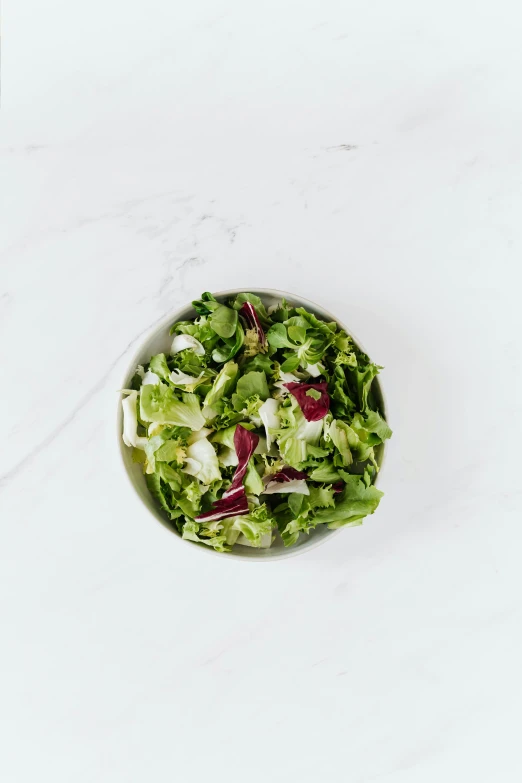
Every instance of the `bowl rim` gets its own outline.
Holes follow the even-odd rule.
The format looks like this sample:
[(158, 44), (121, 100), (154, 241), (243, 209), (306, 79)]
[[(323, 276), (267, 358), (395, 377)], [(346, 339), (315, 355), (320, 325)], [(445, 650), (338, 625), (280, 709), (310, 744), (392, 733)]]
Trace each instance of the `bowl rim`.
[[(194, 546), (194, 542), (186, 542), (163, 522), (147, 506), (138, 491), (130, 475), (124, 460), (124, 449), (128, 448), (122, 441), (122, 391), (133, 368), (137, 366), (143, 345), (159, 332), (176, 321), (179, 313), (191, 305), (191, 301), (186, 304), (178, 306), (174, 311), (155, 323), (140, 336), (140, 341), (132, 356), (132, 360), (126, 366), (126, 370), (119, 387), (116, 420), (116, 432), (120, 465), (135, 495), (148, 513), (165, 530), (184, 544), (193, 544), (192, 548), (235, 561), (271, 562), (305, 554), (323, 544), (341, 532), (342, 528), (330, 530), (328, 534), (315, 537), (305, 547), (288, 547), (268, 556), (255, 554), (251, 547), (248, 555), (236, 552), (235, 557), (229, 552), (219, 552), (213, 548), (203, 544)], [(279, 298), (298, 299), (300, 304), (313, 312), (321, 311), (333, 321), (351, 337), (359, 349), (366, 353), (366, 350), (357, 335), (327, 309), (315, 302), (297, 294), (278, 289), (242, 287), (212, 292), (216, 298), (227, 298), (247, 291), (261, 297), (265, 295)], [(377, 381), (381, 402), (382, 412), (388, 424), (388, 405), (382, 385), (377, 376)], [(378, 474), (375, 480), (375, 486), (381, 477), (387, 451), (385, 441), (382, 448)]]

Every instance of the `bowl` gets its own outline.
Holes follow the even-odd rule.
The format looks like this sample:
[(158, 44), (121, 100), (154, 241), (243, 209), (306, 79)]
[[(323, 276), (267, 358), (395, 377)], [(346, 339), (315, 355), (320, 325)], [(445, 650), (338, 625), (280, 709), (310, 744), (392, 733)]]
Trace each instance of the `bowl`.
[[(125, 445), (122, 440), (123, 418), (120, 394), (118, 402), (117, 423), (117, 438), (125, 472), (136, 494), (149, 513), (153, 517), (178, 538), (183, 545), (197, 547), (202, 551), (222, 557), (237, 557), (252, 560), (271, 560), (294, 556), (306, 552), (338, 534), (342, 529), (330, 530), (324, 525), (319, 526), (308, 534), (302, 533), (299, 539), (293, 546), (285, 548), (279, 535), (269, 549), (259, 549), (235, 544), (230, 552), (221, 553), (204, 544), (183, 540), (174, 525), (157, 505), (148, 489), (141, 466), (132, 461), (132, 450)], [(161, 352), (168, 353), (172, 340), (169, 331), (172, 324), (178, 321), (191, 319), (197, 315), (191, 304), (187, 305), (172, 313), (150, 331), (133, 357), (121, 385), (122, 389), (128, 388), (134, 375), (137, 365), (147, 363), (153, 355)], [(334, 321), (349, 334), (360, 350), (365, 350), (353, 333), (344, 323), (321, 306), (294, 294), (272, 289), (261, 289), (248, 287), (223, 291), (213, 294), (219, 302), (223, 302), (243, 291), (249, 291), (259, 296), (267, 307), (285, 298), (294, 305), (302, 306), (319, 317), (327, 321)], [(385, 401), (378, 377), (374, 381), (373, 388), (382, 413), (386, 417)], [(383, 463), (385, 447), (383, 443), (376, 451), (376, 458), (380, 467)]]

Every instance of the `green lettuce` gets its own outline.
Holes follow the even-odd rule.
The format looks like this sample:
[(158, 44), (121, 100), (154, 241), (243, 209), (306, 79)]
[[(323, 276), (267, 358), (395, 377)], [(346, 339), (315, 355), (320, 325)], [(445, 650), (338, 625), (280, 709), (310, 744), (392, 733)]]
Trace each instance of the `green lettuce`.
[[(123, 401), (124, 442), (132, 451), (132, 459), (142, 467), (147, 484), (160, 509), (184, 538), (224, 552), (235, 546), (270, 547), (276, 526), (286, 546), (290, 546), (322, 524), (332, 528), (357, 525), (376, 509), (383, 493), (374, 486), (384, 443), (393, 435), (381, 409), (375, 379), (380, 370), (343, 329), (284, 299), (268, 309), (260, 296), (246, 291), (220, 302), (209, 291), (193, 302), (195, 317), (174, 323), (171, 329), (173, 340), (170, 352), (153, 355), (148, 363), (138, 367)], [(246, 471), (227, 498), (239, 461), (235, 438), (238, 424), (260, 437), (253, 455), (243, 461)], [(274, 492), (273, 475), (291, 476), (290, 467), (302, 474), (298, 481), (286, 485), (287, 492)], [(312, 406), (307, 398), (325, 399), (324, 416), (318, 421), (307, 421)], [(285, 383), (308, 383), (306, 395), (295, 386), (291, 395)], [(243, 512), (229, 518), (227, 513)]]
[[(358, 434), (361, 439), (366, 441), (373, 445), (383, 442), (392, 436), (392, 431), (386, 422), (377, 411), (372, 410), (367, 412), (363, 417), (359, 412), (354, 415), (351, 425), (354, 431)], [(369, 437), (373, 434), (373, 438)]]
[(183, 469), (192, 474), (204, 485), (208, 485), (217, 480), (221, 479), (221, 474), (217, 454), (213, 446), (207, 438), (202, 438), (189, 445), (186, 451), (186, 460), (190, 465), (190, 471), (186, 467)]
[(254, 395), (258, 395), (262, 401), (266, 400), (270, 396), (265, 371), (250, 371), (237, 380), (236, 392), (239, 397), (246, 399)]
[(276, 509), (275, 513), (279, 529), (285, 546), (290, 546), (296, 543), (301, 533), (308, 533), (318, 525), (317, 516), (322, 510), (335, 507), (335, 497), (333, 487), (311, 487), (309, 495), (295, 494), (290, 494), (287, 501), (280, 504)]
[(281, 428), (274, 434), (281, 453), (286, 462), (293, 467), (298, 468), (301, 462), (307, 459), (308, 453), (308, 446), (318, 447), (323, 429), (323, 421), (308, 422), (305, 418), (296, 399), (292, 397), (290, 403), (280, 407), (278, 412), (281, 420)]
[(149, 370), (154, 373), (162, 380), (168, 382), (170, 377), (170, 370), (168, 366), (166, 357), (164, 353), (160, 353), (152, 357), (149, 364)]
[(218, 551), (223, 552), (228, 551), (226, 536), (223, 534), (216, 533), (209, 537), (200, 535), (200, 525), (190, 518), (183, 527), (182, 538), (188, 540), (207, 545), (212, 547)]
[(191, 303), (198, 314), (198, 315), (203, 316), (213, 311), (219, 304), (213, 295), (209, 292), (204, 292), (202, 295), (200, 300), (196, 300)]
[(251, 458), (248, 464), (247, 471), (244, 481), (245, 490), (249, 494), (258, 496), (263, 492), (264, 486), (263, 482), (252, 458)]
[(350, 444), (352, 448), (359, 439), (352, 429), (343, 421), (334, 419), (329, 426), (329, 436), (332, 440), (341, 457), (341, 464), (348, 467), (353, 461), (352, 453), (350, 449)]
[(354, 368), (349, 368), (349, 372), (355, 380), (355, 384), (357, 389), (358, 399), (361, 412), (365, 413), (369, 409), (369, 405), (368, 401), (373, 380), (382, 368), (375, 364), (370, 362), (368, 364)]
[(216, 332), (221, 338), (230, 338), (235, 335), (238, 322), (238, 315), (236, 311), (224, 305), (219, 305), (212, 313), (210, 317), (210, 325), (214, 332)]
[[(252, 508), (247, 515), (234, 517), (233, 523), (229, 523), (229, 527), (232, 527), (244, 536), (253, 546), (261, 546), (263, 536), (271, 533), (275, 523), (273, 516), (265, 503)], [(224, 520), (225, 524), (228, 521)]]
[(366, 515), (373, 514), (378, 506), (383, 493), (373, 485), (367, 486), (360, 476), (352, 475), (345, 478), (346, 483), (345, 488), (336, 500), (335, 507), (319, 510), (315, 516), (315, 523), (327, 524), (330, 529), (359, 523)]
[(146, 480), (149, 490), (159, 503), (161, 507), (165, 510), (170, 518), (172, 510), (172, 503), (170, 499), (171, 495), (171, 491), (168, 485), (164, 482), (162, 482), (161, 477), (159, 473), (154, 472), (146, 476)]
[(336, 483), (340, 478), (340, 474), (331, 461), (325, 459), (322, 463), (309, 474), (310, 479), (317, 482)]
[(205, 424), (205, 420), (201, 412), (199, 401), (195, 394), (187, 393), (182, 393), (180, 401), (173, 389), (162, 382), (156, 385), (149, 385), (142, 387), (140, 394), (140, 417), (143, 421), (187, 427), (194, 431), (200, 430)]
[(212, 353), (213, 360), (218, 364), (226, 362), (234, 357), (238, 352), (243, 344), (244, 338), (244, 331), (239, 321), (236, 326), (235, 333), (230, 338), (226, 338), (220, 341)]
[(209, 418), (217, 414), (216, 404), (224, 397), (230, 394), (233, 390), (237, 382), (238, 372), (238, 366), (235, 362), (231, 361), (224, 365), (213, 382), (211, 390), (207, 393), (203, 404)]

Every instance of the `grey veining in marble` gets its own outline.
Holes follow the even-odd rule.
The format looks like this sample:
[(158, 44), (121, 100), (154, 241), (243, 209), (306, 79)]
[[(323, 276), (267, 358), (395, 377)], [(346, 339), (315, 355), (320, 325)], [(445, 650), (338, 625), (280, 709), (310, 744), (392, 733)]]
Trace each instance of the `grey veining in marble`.
[[(2, 32), (2, 121), (0, 131), (0, 356), (3, 422), (0, 455), (0, 778), (7, 783), (141, 783), (146, 780), (336, 783), (414, 783), (518, 781), (522, 774), (518, 748), (521, 684), (521, 374), (522, 126), (520, 8), (514, 3), (398, 2), (247, 3), (200, 0), (183, 6), (162, 0), (142, 4), (95, 0), (87, 6), (29, 0), (8, 12)], [(202, 292), (243, 286), (285, 289), (319, 302), (351, 326), (380, 365), (394, 433), (382, 479), (384, 499), (376, 515), (306, 555), (275, 564), (250, 564), (203, 556), (151, 521), (128, 488), (117, 454), (114, 422), (117, 391), (131, 357), (150, 326)]]

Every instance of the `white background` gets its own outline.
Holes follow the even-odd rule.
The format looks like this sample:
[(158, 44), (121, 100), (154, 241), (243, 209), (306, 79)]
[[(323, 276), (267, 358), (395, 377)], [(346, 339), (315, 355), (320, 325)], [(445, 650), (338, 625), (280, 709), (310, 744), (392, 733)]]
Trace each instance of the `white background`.
[[(521, 397), (522, 118), (520, 9), (514, 2), (332, 2), (224, 2), (22, 1), (4, 5), (0, 161), (0, 360), (2, 411), (0, 509), (0, 778), (7, 783), (139, 783), (153, 781), (417, 783), (520, 781), (522, 522), (520, 479)], [(319, 302), (351, 326), (383, 371), (393, 435), (381, 486), (386, 494), (376, 515), (308, 554), (270, 564), (213, 558), (175, 538), (148, 516), (129, 488), (117, 459), (115, 427), (116, 393), (131, 356), (150, 325), (205, 290), (255, 286), (287, 289)]]

